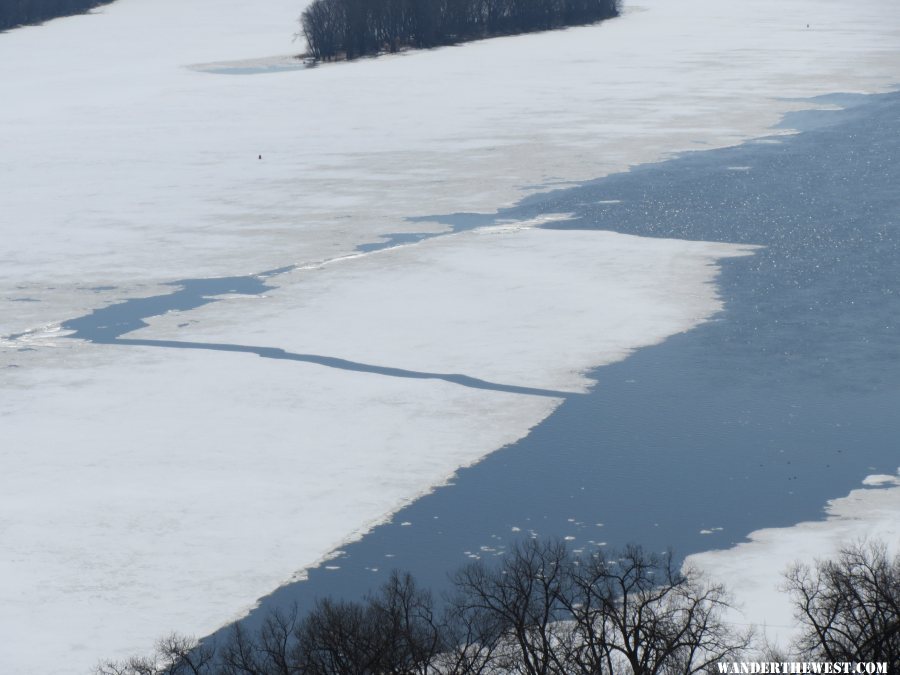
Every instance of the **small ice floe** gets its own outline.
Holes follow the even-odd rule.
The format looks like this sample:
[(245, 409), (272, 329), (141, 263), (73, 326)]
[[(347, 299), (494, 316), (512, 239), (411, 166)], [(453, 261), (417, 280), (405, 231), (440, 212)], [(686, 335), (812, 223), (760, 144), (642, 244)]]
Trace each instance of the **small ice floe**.
[(479, 228), (473, 231), (477, 234), (482, 235), (492, 235), (509, 233), (538, 227), (549, 222), (558, 222), (575, 219), (575, 214), (571, 213), (551, 213), (549, 214), (544, 214), (535, 218), (526, 220), (507, 220), (499, 221), (498, 224)]
[(521, 530), (522, 529), (516, 526), (513, 526), (511, 529), (512, 532), (520, 532)]
[(745, 172), (750, 171), (752, 167), (748, 166), (729, 166), (725, 168), (729, 171), (738, 172)]
[(340, 566), (332, 565), (329, 565), (325, 566), (326, 571), (327, 570), (333, 571), (335, 570), (339, 570), (340, 568)]
[[(206, 299), (221, 301), (226, 300), (251, 300), (266, 299), (270, 297), (263, 293), (253, 294), (255, 293), (226, 293), (222, 294), (214, 294), (201, 296)], [(165, 313), (174, 312), (179, 312), (182, 310), (169, 310)]]
[(875, 474), (866, 477), (862, 482), (865, 486), (877, 486), (900, 485), (900, 475), (879, 474)]
[(577, 538), (576, 537), (569, 535), (568, 535), (564, 537), (565, 542), (566, 541), (573, 541)]
[(621, 204), (623, 200), (615, 199), (610, 199), (606, 200), (599, 200), (593, 203), (599, 205), (610, 205)]
[(699, 533), (702, 535), (708, 535), (723, 531), (723, 527), (712, 527), (714, 528), (705, 529), (701, 529)]
[(401, 528), (402, 527), (407, 527), (412, 525), (413, 524), (409, 521), (404, 521), (400, 523)]
[(63, 330), (60, 323), (53, 323), (5, 337), (0, 337), (0, 346), (15, 349), (19, 351), (31, 350), (42, 347), (52, 347), (60, 344), (57, 339), (72, 335), (75, 331)]

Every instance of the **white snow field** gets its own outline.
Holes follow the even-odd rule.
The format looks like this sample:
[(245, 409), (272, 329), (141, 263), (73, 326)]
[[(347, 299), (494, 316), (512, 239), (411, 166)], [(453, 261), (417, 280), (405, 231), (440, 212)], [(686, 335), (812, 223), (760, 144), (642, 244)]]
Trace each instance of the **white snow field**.
[[(683, 150), (731, 144), (769, 132), (784, 111), (814, 105), (797, 99), (837, 91), (882, 91), (900, 79), (900, 5), (892, 0), (629, 0), (625, 17), (596, 26), (485, 41), (454, 47), (316, 68), (251, 75), (222, 75), (202, 71), (218, 61), (229, 67), (298, 52), (304, 44), (292, 40), (304, 0), (119, 0), (91, 16), (68, 18), (0, 35), (0, 128), (1, 212), (0, 299), (31, 298), (0, 314), (0, 336), (86, 312), (107, 299), (154, 292), (148, 286), (161, 280), (255, 272), (289, 262), (328, 259), (384, 232), (423, 229), (402, 219), (425, 214), (494, 210), (545, 184), (590, 179)], [(86, 288), (118, 286), (96, 294)]]
[[(468, 464), (520, 437), (552, 411), (564, 393), (585, 390), (585, 371), (698, 324), (720, 309), (714, 286), (717, 259), (750, 251), (720, 244), (642, 239), (613, 234), (535, 230), (521, 224), (442, 237), (398, 249), (353, 257), (355, 247), (387, 232), (422, 231), (406, 217), (461, 211), (490, 211), (546, 186), (593, 178), (687, 149), (728, 145), (767, 132), (785, 111), (814, 105), (800, 98), (840, 91), (883, 92), (900, 74), (900, 6), (892, 0), (646, 0), (630, 4), (624, 17), (605, 24), (309, 69), (292, 69), (286, 57), (303, 46), (291, 41), (303, 1), (119, 0), (97, 12), (0, 35), (0, 335), (31, 331), (26, 340), (0, 342), (0, 674), (87, 673), (98, 659), (147, 651), (168, 630), (203, 635), (241, 614), (257, 599)], [(410, 371), (403, 377), (213, 350), (89, 345), (59, 338), (59, 323), (119, 300), (168, 292), (170, 280), (252, 273), (293, 264), (303, 268), (277, 278), (267, 297), (231, 297), (193, 312), (167, 315), (128, 337), (248, 345)], [(472, 386), (414, 373), (457, 373), (476, 379)]]

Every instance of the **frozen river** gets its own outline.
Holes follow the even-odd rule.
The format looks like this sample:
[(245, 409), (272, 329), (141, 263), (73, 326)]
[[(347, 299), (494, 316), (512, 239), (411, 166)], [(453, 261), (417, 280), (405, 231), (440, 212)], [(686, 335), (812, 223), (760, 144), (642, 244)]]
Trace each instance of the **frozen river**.
[[(686, 554), (732, 545), (761, 527), (821, 518), (828, 498), (845, 497), (847, 529), (802, 548), (809, 557), (827, 554), (860, 531), (891, 534), (900, 508), (896, 440), (897, 95), (815, 100), (824, 93), (893, 91), (900, 71), (900, 6), (890, 0), (639, 1), (605, 24), (291, 71), (300, 1), (272, 0), (263, 6), (208, 0), (128, 0), (92, 13), (0, 35), (0, 79), (12, 105), (0, 106), (0, 214), (0, 548), (0, 630), (14, 648), (0, 656), (0, 672), (87, 674), (99, 658), (144, 653), (169, 630), (203, 636), (240, 617), (270, 592), (264, 606), (327, 594), (360, 595), (398, 566), (437, 588), (460, 563), (500, 553), (514, 536), (560, 535), (578, 549), (633, 541)], [(732, 547), (743, 568), (718, 559), (707, 568), (744, 580), (748, 563), (773, 570), (796, 554), (792, 543), (777, 556)], [(789, 111), (841, 106), (847, 111), (793, 115), (786, 125), (808, 130), (794, 137), (772, 128)]]
[(457, 215), (443, 219), (459, 227), (570, 211), (576, 217), (547, 227), (612, 230), (631, 234), (762, 245), (754, 256), (724, 260), (720, 286), (726, 309), (717, 319), (592, 373), (598, 382), (590, 394), (570, 397), (526, 438), (459, 472), (453, 483), (423, 497), (310, 574), (308, 581), (286, 586), (264, 601), (261, 609), (322, 595), (358, 596), (382, 580), (392, 568), (410, 570), (423, 582), (440, 589), (448, 572), (474, 558), (496, 556), (518, 535), (565, 536), (576, 549), (636, 542), (656, 550), (672, 546), (678, 555), (731, 546), (754, 530), (822, 518), (825, 500), (847, 494), (867, 475), (897, 471), (900, 391), (900, 197), (900, 94), (834, 99), (849, 106), (845, 111), (804, 113), (789, 120), (802, 134), (766, 138), (729, 149), (697, 152), (576, 187), (540, 195), (495, 216)]

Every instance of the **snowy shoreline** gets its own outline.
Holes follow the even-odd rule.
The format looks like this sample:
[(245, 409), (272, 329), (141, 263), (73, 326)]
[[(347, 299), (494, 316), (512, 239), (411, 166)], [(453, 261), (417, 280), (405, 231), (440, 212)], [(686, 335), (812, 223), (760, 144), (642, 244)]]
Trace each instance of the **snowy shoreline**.
[(825, 520), (799, 523), (791, 527), (762, 529), (749, 534), (746, 542), (729, 549), (710, 551), (690, 556), (685, 562), (705, 571), (713, 578), (725, 584), (733, 591), (734, 609), (729, 612), (729, 620), (738, 624), (757, 626), (760, 636), (766, 638), (771, 645), (787, 648), (796, 633), (790, 598), (782, 591), (783, 575), (790, 565), (800, 560), (809, 563), (834, 557), (841, 549), (862, 541), (882, 541), (893, 555), (900, 552), (900, 469), (897, 476), (876, 475), (863, 480), (864, 487), (851, 491), (849, 495), (829, 500), (825, 506)]

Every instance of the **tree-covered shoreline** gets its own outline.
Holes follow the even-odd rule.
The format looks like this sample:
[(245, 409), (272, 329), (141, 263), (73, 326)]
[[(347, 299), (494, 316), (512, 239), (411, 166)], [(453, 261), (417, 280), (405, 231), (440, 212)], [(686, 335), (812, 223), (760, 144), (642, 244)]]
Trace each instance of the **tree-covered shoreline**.
[(301, 15), (301, 26), (308, 45), (308, 55), (317, 60), (349, 59), (408, 48), (427, 48), (490, 37), (542, 31), (569, 26), (587, 24), (618, 16), (620, 0), (314, 0)]
[(99, 6), (108, 4), (114, 0), (1, 0), (0, 5), (0, 31), (6, 30), (20, 26), (40, 23), (55, 18), (83, 13)]

